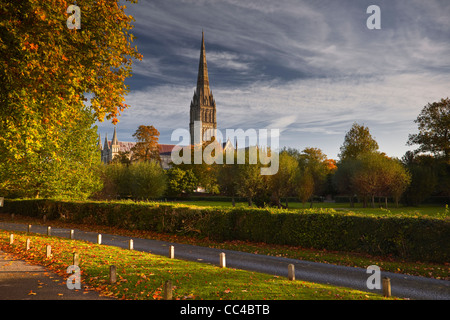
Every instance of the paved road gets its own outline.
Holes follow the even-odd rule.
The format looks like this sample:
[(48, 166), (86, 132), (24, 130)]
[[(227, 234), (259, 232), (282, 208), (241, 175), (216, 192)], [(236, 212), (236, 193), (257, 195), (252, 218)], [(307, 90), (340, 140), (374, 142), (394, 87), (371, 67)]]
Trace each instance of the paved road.
[[(295, 276), (297, 280), (309, 281), (334, 285), (381, 293), (381, 289), (368, 290), (366, 283), (369, 275), (364, 268), (356, 268), (277, 257), (240, 252), (228, 250), (209, 248), (184, 244), (180, 244), (156, 240), (133, 238), (134, 249), (159, 255), (167, 256), (171, 245), (175, 246), (175, 258), (219, 265), (219, 254), (223, 251), (226, 255), (226, 267), (248, 270), (287, 277), (288, 264), (293, 264), (295, 268)], [(392, 295), (404, 298), (432, 300), (450, 300), (450, 281), (433, 279), (423, 277), (392, 273), (381, 271), (381, 277), (390, 277)], [(126, 248), (130, 238), (122, 236), (102, 234), (102, 244)], [(74, 229), (75, 239), (97, 242), (97, 233)], [(24, 224), (0, 222), (0, 229), (7, 230), (26, 231), (28, 226)], [(69, 237), (69, 229), (57, 228), (52, 227), (52, 236)], [(48, 227), (40, 225), (33, 225), (31, 231), (35, 233), (46, 234)]]
[(97, 292), (87, 289), (84, 285), (78, 290), (72, 290), (68, 289), (65, 281), (61, 276), (49, 271), (42, 266), (30, 264), (24, 261), (16, 259), (13, 254), (7, 253), (0, 251), (0, 300), (109, 300), (108, 298), (100, 296)]

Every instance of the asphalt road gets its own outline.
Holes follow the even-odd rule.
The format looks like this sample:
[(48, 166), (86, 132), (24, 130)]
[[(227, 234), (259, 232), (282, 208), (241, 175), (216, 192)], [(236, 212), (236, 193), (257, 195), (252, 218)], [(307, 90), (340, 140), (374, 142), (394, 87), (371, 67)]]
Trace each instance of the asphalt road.
[[(382, 293), (380, 289), (368, 289), (366, 282), (370, 275), (365, 268), (357, 268), (278, 257), (255, 254), (183, 244), (174, 243), (156, 240), (133, 238), (134, 250), (152, 253), (158, 255), (168, 256), (170, 246), (175, 246), (175, 258), (219, 265), (219, 256), (223, 251), (226, 255), (226, 267), (247, 270), (282, 276), (288, 276), (288, 265), (292, 263), (295, 267), (295, 280), (301, 280), (334, 285), (358, 289), (364, 291)], [(450, 300), (450, 281), (433, 279), (422, 277), (381, 271), (381, 278), (390, 278), (392, 296), (404, 298), (427, 300)], [(102, 234), (102, 244), (127, 248), (130, 238), (122, 236)], [(74, 238), (95, 243), (97, 242), (97, 233), (74, 229)], [(0, 222), (0, 229), (14, 231), (28, 231), (26, 224)], [(52, 236), (69, 237), (70, 229), (56, 228), (52, 227)], [(31, 232), (41, 234), (47, 234), (47, 226), (33, 225)]]

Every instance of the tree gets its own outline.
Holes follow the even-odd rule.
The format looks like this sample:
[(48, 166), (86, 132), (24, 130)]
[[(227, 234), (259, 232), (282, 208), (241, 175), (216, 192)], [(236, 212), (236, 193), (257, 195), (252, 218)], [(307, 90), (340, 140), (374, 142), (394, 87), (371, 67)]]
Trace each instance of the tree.
[(130, 188), (133, 198), (144, 200), (153, 199), (161, 197), (165, 192), (167, 185), (166, 176), (160, 164), (154, 161), (149, 162), (136, 162), (127, 167), (130, 177)]
[(297, 160), (286, 152), (281, 152), (279, 156), (279, 167), (278, 172), (270, 177), (270, 187), (272, 194), (273, 199), (278, 207), (281, 208), (281, 198), (286, 196), (286, 207), (288, 206), (287, 201), (287, 197), (293, 194), (296, 190), (296, 182), (297, 172), (299, 165)]
[(385, 198), (385, 205), (387, 208), (387, 198), (391, 196), (395, 199), (397, 205), (400, 197), (410, 182), (410, 178), (409, 174), (398, 160), (389, 158), (385, 154), (376, 152), (361, 154), (357, 159), (358, 163), (357, 167), (351, 179), (351, 183), (359, 196), (363, 197), (365, 207), (366, 205), (367, 198), (371, 198), (372, 207), (375, 207), (375, 198), (376, 196)]
[(325, 191), (327, 175), (329, 173), (333, 170), (333, 164), (327, 158), (326, 154), (323, 153), (321, 149), (317, 148), (305, 148), (299, 156), (299, 164), (301, 168), (308, 168), (307, 172), (308, 171), (312, 176), (314, 183), (314, 194), (318, 195), (323, 193)]
[(232, 206), (235, 207), (235, 198), (237, 194), (239, 182), (237, 178), (238, 178), (238, 166), (234, 163), (237, 163), (237, 156), (233, 149), (226, 152), (233, 152), (234, 160), (232, 164), (226, 164), (226, 153), (223, 154), (224, 160), (222, 165), (218, 165), (217, 176), (217, 182), (219, 186), (220, 192), (232, 198)]
[(417, 118), (414, 122), (418, 124), (419, 133), (415, 134), (410, 134), (407, 145), (420, 145), (416, 152), (430, 152), (436, 156), (444, 158), (447, 163), (450, 164), (450, 100), (449, 98), (443, 99), (439, 102), (429, 103), (424, 107)]
[(371, 135), (368, 127), (354, 123), (351, 129), (346, 133), (343, 145), (341, 146), (340, 151), (339, 157), (341, 161), (346, 159), (353, 158), (357, 158), (358, 155), (366, 153), (374, 152), (378, 149), (378, 145), (374, 138)]
[[(0, 142), (0, 192), (8, 196), (32, 197), (37, 198), (42, 197), (49, 198), (53, 197), (76, 198), (86, 198), (101, 188), (100, 170), (101, 166), (99, 154), (97, 147), (97, 128), (93, 126), (93, 121), (88, 111), (79, 110), (77, 121), (58, 128), (58, 145), (53, 144), (53, 138), (44, 134), (44, 130), (39, 129), (39, 141), (31, 141), (30, 136), (20, 135), (16, 146), (12, 150)], [(36, 143), (36, 147), (30, 149), (26, 146)]]
[(133, 135), (136, 140), (136, 144), (131, 148), (132, 156), (132, 161), (149, 161), (154, 160), (160, 162), (159, 150), (159, 146), (158, 142), (160, 133), (152, 126), (148, 126), (140, 125), (139, 127)]
[(299, 170), (297, 179), (296, 179), (298, 183), (297, 192), (299, 198), (303, 204), (303, 207), (307, 201), (310, 200), (314, 193), (314, 179), (313, 175), (308, 167)]
[(354, 197), (356, 194), (356, 189), (353, 183), (353, 178), (358, 168), (359, 163), (356, 159), (350, 158), (340, 161), (337, 165), (337, 169), (333, 177), (333, 182), (338, 192), (349, 197), (350, 207), (354, 208)]
[[(94, 153), (76, 156), (76, 152), (92, 151), (89, 134), (93, 131), (92, 125), (95, 120), (103, 121), (105, 117), (115, 123), (119, 114), (127, 107), (123, 102), (128, 89), (123, 80), (131, 75), (132, 59), (142, 59), (136, 48), (130, 47), (133, 37), (129, 32), (133, 18), (125, 14), (116, 1), (100, 1), (86, 0), (80, 3), (82, 15), (82, 30), (68, 29), (65, 23), (68, 17), (67, 2), (62, 0), (48, 1), (29, 0), (25, 1), (6, 0), (1, 2), (0, 10), (0, 159), (2, 174), (1, 188), (27, 195), (42, 196), (86, 196), (94, 183), (96, 170), (92, 170)], [(92, 176), (92, 183), (82, 180)], [(90, 97), (90, 103), (86, 103), (86, 97)]]
[(439, 176), (436, 167), (436, 160), (430, 155), (418, 155), (413, 153), (415, 152), (408, 151), (402, 159), (404, 164), (410, 173), (411, 177), (411, 181), (405, 192), (404, 197), (405, 200), (408, 205), (418, 205), (433, 194), (439, 184)]
[(184, 194), (188, 195), (194, 191), (198, 186), (198, 181), (195, 175), (191, 169), (184, 170), (179, 167), (171, 167), (167, 172), (167, 195), (171, 197), (175, 197)]

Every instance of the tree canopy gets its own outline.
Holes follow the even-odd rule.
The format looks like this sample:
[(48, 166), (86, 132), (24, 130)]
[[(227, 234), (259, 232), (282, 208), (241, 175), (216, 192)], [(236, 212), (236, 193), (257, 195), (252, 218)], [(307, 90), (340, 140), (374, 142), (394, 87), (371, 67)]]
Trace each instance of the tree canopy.
[(357, 158), (357, 156), (364, 153), (375, 152), (379, 148), (378, 144), (375, 140), (370, 133), (369, 128), (358, 124), (354, 123), (349, 131), (345, 134), (344, 142), (340, 149), (340, 154), (338, 155), (341, 160), (352, 158)]
[(409, 135), (408, 145), (420, 145), (416, 152), (430, 152), (436, 156), (444, 158), (447, 162), (450, 162), (450, 98), (446, 99), (442, 99), (438, 102), (428, 103), (423, 109), (415, 121), (418, 125), (419, 133)]
[[(69, 16), (67, 12), (68, 2), (63, 0), (44, 1), (34, 0), (19, 1), (5, 0), (0, 3), (0, 150), (1, 176), (0, 188), (28, 193), (52, 195), (67, 193), (56, 177), (65, 177), (68, 182), (71, 175), (82, 177), (81, 167), (90, 169), (97, 151), (94, 147), (97, 137), (92, 127), (96, 119), (102, 121), (106, 118), (116, 124), (118, 115), (128, 106), (124, 102), (124, 95), (129, 91), (123, 80), (131, 75), (131, 66), (133, 59), (141, 59), (141, 55), (131, 45), (134, 36), (130, 33), (133, 18), (124, 13), (125, 6), (119, 6), (118, 1), (107, 1), (81, 0), (77, 2), (81, 10), (81, 29), (69, 29), (66, 22)], [(83, 151), (91, 153), (76, 158), (76, 153)]]

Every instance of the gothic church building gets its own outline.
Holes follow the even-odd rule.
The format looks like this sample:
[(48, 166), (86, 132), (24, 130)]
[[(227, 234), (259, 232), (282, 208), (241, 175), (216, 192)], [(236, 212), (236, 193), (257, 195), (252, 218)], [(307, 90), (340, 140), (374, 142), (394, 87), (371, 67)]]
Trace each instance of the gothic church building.
[[(198, 71), (197, 86), (190, 104), (190, 118), (189, 129), (191, 137), (191, 145), (202, 142), (205, 132), (207, 132), (206, 140), (210, 140), (212, 134), (216, 135), (217, 126), (216, 103), (209, 85), (209, 81), (204, 38), (204, 34), (202, 31), (202, 38)], [(135, 144), (135, 142), (124, 142), (118, 141), (116, 127), (114, 127), (114, 132), (112, 140), (108, 140), (106, 135), (104, 145), (101, 144), (101, 139), (99, 135), (98, 147), (101, 153), (101, 158), (102, 162), (107, 163), (111, 162), (120, 152), (130, 152), (131, 157), (131, 149)], [(172, 151), (177, 145), (165, 144), (159, 144), (159, 151), (161, 159), (161, 164), (164, 169), (168, 169), (170, 166)], [(223, 149), (234, 148), (229, 141), (223, 145)], [(197, 129), (195, 125), (200, 120), (203, 127)], [(199, 141), (193, 141), (197, 134)]]

